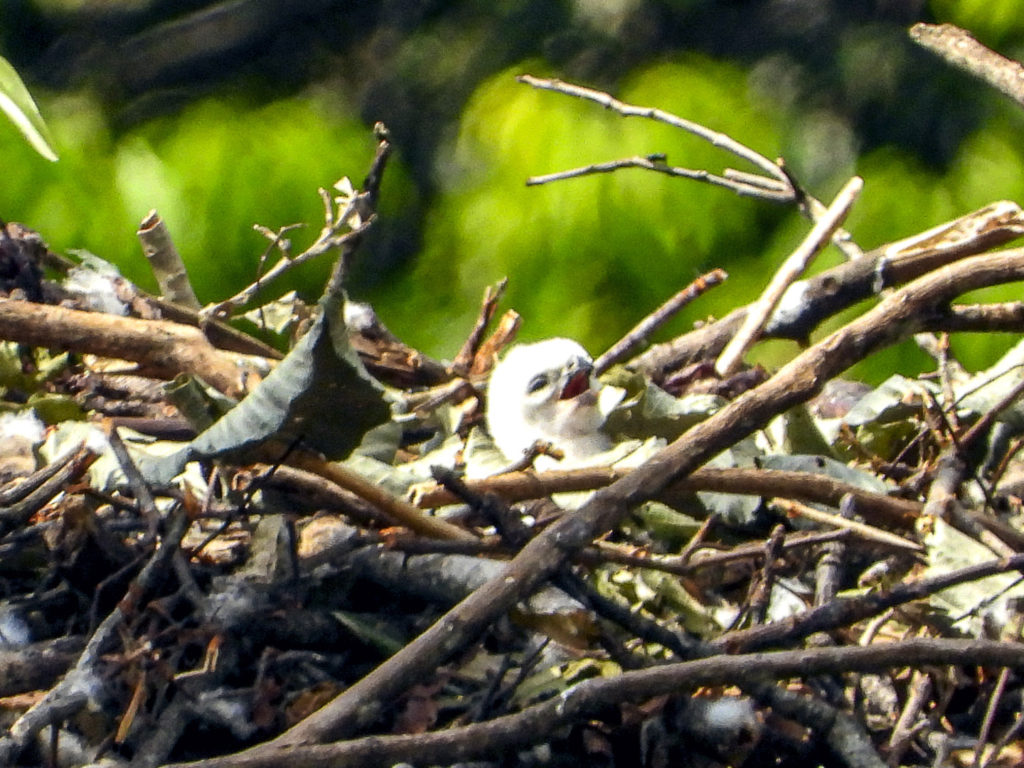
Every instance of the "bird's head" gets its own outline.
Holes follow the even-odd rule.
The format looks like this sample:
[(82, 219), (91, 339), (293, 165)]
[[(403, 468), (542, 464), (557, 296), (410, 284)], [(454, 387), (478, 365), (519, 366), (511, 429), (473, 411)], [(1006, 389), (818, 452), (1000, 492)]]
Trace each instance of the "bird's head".
[(488, 389), (487, 422), (490, 433), (498, 447), (510, 461), (515, 461), (537, 440), (548, 441), (564, 452), (567, 461), (574, 462), (608, 449), (610, 443), (600, 429), (605, 419), (598, 407), (598, 385), (593, 375), (593, 362), (584, 348), (574, 341), (562, 337), (513, 347), (492, 372)]

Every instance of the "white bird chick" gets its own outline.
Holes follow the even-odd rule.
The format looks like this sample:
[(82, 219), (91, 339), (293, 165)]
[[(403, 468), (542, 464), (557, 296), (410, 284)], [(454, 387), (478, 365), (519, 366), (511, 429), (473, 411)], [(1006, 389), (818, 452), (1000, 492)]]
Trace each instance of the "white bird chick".
[(565, 338), (554, 338), (514, 347), (494, 369), (488, 387), (487, 422), (489, 431), (497, 446), (509, 461), (517, 461), (538, 440), (548, 441), (566, 454), (561, 464), (550, 462), (549, 466), (567, 466), (576, 465), (611, 448), (611, 441), (600, 431), (605, 419), (598, 405), (599, 386), (593, 375), (593, 361), (585, 349), (576, 342)]

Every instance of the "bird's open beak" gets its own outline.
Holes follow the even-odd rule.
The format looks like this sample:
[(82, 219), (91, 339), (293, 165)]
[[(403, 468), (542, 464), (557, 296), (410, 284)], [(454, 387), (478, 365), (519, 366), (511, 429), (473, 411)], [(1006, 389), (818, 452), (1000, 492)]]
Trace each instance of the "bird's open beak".
[(591, 368), (585, 367), (571, 375), (562, 390), (559, 396), (559, 400), (568, 400), (576, 397), (590, 389), (590, 380)]

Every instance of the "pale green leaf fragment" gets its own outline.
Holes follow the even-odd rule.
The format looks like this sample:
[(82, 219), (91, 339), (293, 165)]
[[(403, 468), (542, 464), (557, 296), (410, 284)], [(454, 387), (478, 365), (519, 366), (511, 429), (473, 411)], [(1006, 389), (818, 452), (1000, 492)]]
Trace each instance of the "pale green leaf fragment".
[(332, 611), (332, 616), (359, 640), (376, 649), (388, 655), (394, 654), (405, 645), (405, 639), (393, 627), (389, 627), (375, 615), (362, 615), (351, 611)]
[(8, 117), (29, 143), (39, 154), (48, 160), (56, 162), (59, 158), (52, 146), (53, 142), (48, 129), (34, 101), (14, 67), (4, 58), (0, 56), (0, 108)]

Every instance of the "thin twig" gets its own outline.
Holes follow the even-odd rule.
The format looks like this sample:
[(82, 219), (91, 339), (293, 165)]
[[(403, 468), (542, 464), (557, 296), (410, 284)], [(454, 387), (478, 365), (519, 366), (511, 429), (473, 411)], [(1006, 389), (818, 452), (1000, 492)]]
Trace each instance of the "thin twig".
[[(599, 541), (594, 544), (592, 549), (582, 550), (577, 559), (581, 562), (591, 564), (612, 563), (670, 573), (682, 576), (692, 575), (708, 569), (719, 569), (725, 565), (744, 560), (759, 561), (765, 554), (765, 545), (759, 542), (745, 543), (723, 551), (702, 550), (696, 547), (697, 551), (673, 556), (644, 553), (638, 554), (625, 551), (610, 544)], [(781, 543), (781, 548), (786, 551), (848, 540), (853, 532), (845, 528), (823, 532), (788, 534)]]
[(759, 299), (749, 307), (745, 318), (739, 329), (718, 358), (715, 369), (719, 376), (724, 377), (731, 375), (739, 369), (744, 354), (757, 341), (787, 289), (805, 270), (813, 258), (827, 245), (836, 229), (843, 223), (863, 187), (863, 180), (854, 176), (840, 191), (825, 213), (815, 224), (805, 238), (777, 271)]
[(139, 509), (149, 528), (147, 540), (155, 540), (158, 533), (160, 517), (152, 491), (130, 455), (117, 429), (108, 421), (105, 427), (107, 440), (113, 452), (135, 498)]
[(370, 217), (344, 233), (339, 233), (338, 228), (346, 225), (347, 217), (351, 215), (350, 209), (346, 208), (337, 214), (337, 220), (323, 229), (315, 242), (303, 252), (293, 258), (281, 257), (264, 275), (229, 298), (202, 309), (203, 316), (220, 316), (247, 304), (270, 282), (303, 263), (344, 245), (348, 242), (358, 240), (373, 224), (376, 218)]
[(27, 492), (17, 498), (6, 502), (0, 500), (0, 531), (14, 530), (24, 524), (29, 518), (69, 485), (76, 478), (81, 477), (98, 456), (82, 444), (52, 462), (46, 467), (25, 480), (11, 492), (12, 496), (23, 490), (23, 484)]
[[(989, 740), (989, 736), (1001, 702), (1005, 693), (1009, 678), (1008, 670), (1002, 668), (990, 696), (974, 750), (974, 768), (981, 768), (997, 756), (998, 751), (994, 751), (990, 754), (988, 759), (983, 762), (982, 758), (985, 750), (985, 745)], [(1000, 640), (1007, 642), (1019, 642), (1021, 638), (1021, 631), (1024, 624), (1024, 616), (1021, 612), (1024, 607), (1024, 601), (1015, 598), (1008, 603), (1012, 613), (1011, 617), (1000, 636)]]
[(827, 513), (796, 501), (781, 499), (775, 499), (772, 503), (789, 516), (798, 516), (836, 527), (848, 529), (863, 538), (900, 549), (920, 553), (923, 549), (921, 545), (881, 529), (835, 514)]
[(638, 347), (647, 342), (652, 334), (684, 307), (710, 289), (727, 279), (727, 273), (721, 269), (714, 269), (692, 282), (669, 299), (630, 330), (624, 337), (605, 352), (594, 363), (594, 373), (599, 375), (615, 364), (629, 357)]
[(328, 462), (297, 449), (288, 459), (288, 464), (324, 478), (368, 501), (393, 520), (423, 535), (437, 538), (473, 541), (478, 538), (468, 531), (440, 518), (426, 515), (422, 510), (390, 494), (385, 490), (340, 464)]
[(508, 281), (506, 277), (493, 286), (487, 286), (476, 321), (473, 328), (453, 361), (451, 368), (456, 375), (465, 376), (474, 368), (474, 362), (485, 332), (495, 313), (498, 304), (504, 294)]
[(714, 146), (725, 150), (745, 160), (788, 187), (789, 180), (773, 161), (736, 141), (725, 134), (711, 130), (703, 126), (659, 109), (632, 105), (618, 100), (606, 93), (592, 89), (563, 82), (556, 79), (539, 78), (529, 75), (519, 75), (516, 80), (532, 87), (556, 92), (594, 102), (625, 117), (641, 117), (661, 122), (686, 131), (707, 141)]
[(766, 184), (756, 184), (743, 182), (700, 169), (693, 169), (669, 165), (662, 156), (656, 155), (645, 157), (637, 156), (584, 166), (549, 174), (527, 177), (526, 186), (534, 186), (597, 174), (613, 172), (627, 168), (638, 168), (670, 176), (703, 182), (728, 189), (742, 196), (759, 198), (775, 202), (791, 202), (793, 197), (791, 192), (773, 188)]
[(892, 768), (897, 768), (901, 763), (901, 757), (908, 747), (916, 729), (918, 719), (928, 702), (932, 687), (930, 676), (925, 672), (916, 669), (912, 676), (909, 688), (910, 693), (890, 736), (888, 744), (888, 765)]

